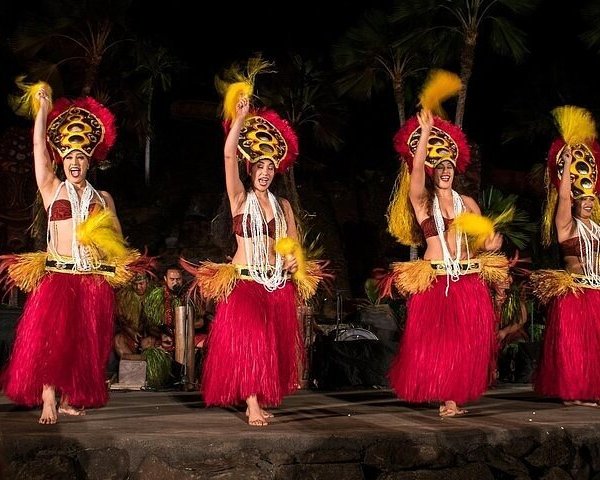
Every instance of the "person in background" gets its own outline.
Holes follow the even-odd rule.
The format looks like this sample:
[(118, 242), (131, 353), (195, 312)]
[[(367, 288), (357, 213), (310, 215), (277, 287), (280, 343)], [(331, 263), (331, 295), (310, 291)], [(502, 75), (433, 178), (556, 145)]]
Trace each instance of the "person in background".
[(114, 349), (119, 359), (124, 355), (141, 353), (141, 340), (144, 335), (144, 327), (146, 323), (145, 315), (143, 307), (144, 301), (150, 289), (150, 280), (148, 275), (144, 274), (140, 274), (135, 276), (128, 285), (118, 290), (116, 300), (116, 307), (117, 329), (114, 340)]

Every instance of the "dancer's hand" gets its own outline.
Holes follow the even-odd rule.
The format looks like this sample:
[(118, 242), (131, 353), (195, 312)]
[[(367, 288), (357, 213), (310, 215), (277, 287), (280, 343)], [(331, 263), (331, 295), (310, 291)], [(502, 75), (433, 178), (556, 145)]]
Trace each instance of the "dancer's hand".
[(495, 251), (500, 249), (502, 245), (503, 239), (502, 235), (499, 233), (494, 233), (487, 238), (484, 243), (484, 249), (487, 251)]
[(434, 123), (433, 116), (430, 110), (424, 109), (417, 113), (417, 118), (422, 131), (422, 135), (429, 135), (432, 129)]
[(295, 256), (291, 254), (289, 254), (285, 256), (284, 261), (284, 269), (288, 271), (289, 273), (294, 274), (298, 269), (298, 264), (297, 260)]

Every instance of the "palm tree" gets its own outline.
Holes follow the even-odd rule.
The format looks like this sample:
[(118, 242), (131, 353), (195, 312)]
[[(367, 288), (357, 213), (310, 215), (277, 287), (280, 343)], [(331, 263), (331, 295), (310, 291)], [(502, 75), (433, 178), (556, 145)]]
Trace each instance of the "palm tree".
[(497, 217), (503, 212), (507, 211), (509, 208), (514, 207), (514, 213), (510, 222), (502, 224), (498, 229), (513, 247), (519, 250), (525, 249), (529, 244), (533, 235), (537, 230), (537, 223), (530, 220), (529, 214), (523, 209), (516, 207), (518, 200), (518, 195), (514, 194), (505, 194), (496, 188), (490, 186), (481, 192), (479, 202), (483, 214), (492, 218)]
[(522, 60), (528, 52), (525, 43), (525, 34), (515, 23), (515, 18), (533, 13), (540, 0), (446, 0), (442, 2), (433, 0), (396, 0), (391, 20), (403, 24), (411, 24), (418, 28), (423, 42), (427, 44), (432, 52), (437, 50), (449, 59), (458, 55), (459, 73), (463, 86), (458, 98), (455, 119), (457, 125), (462, 126), (469, 81), (471, 77), (475, 61), (476, 49), (481, 32), (487, 34), (490, 46), (494, 52), (505, 56), (509, 56), (517, 62)]
[(126, 35), (126, 16), (131, 0), (115, 1), (84, 0), (80, 2), (60, 1), (48, 1), (44, 2), (20, 25), (11, 40), (12, 49), (17, 57), (27, 61), (34, 60), (29, 70), (36, 78), (50, 81), (54, 86), (61, 85), (64, 78), (68, 79), (69, 85), (79, 85), (79, 95), (84, 96), (90, 95), (97, 83), (101, 66), (106, 57), (121, 43), (133, 40)]
[[(277, 85), (267, 84), (260, 95), (265, 104), (281, 112), (294, 128), (302, 143), (298, 165), (318, 165), (311, 152), (316, 149), (339, 150), (343, 143), (340, 132), (345, 118), (343, 105), (339, 102), (323, 69), (313, 61), (307, 60), (297, 54), (290, 54), (286, 62), (278, 62)], [(301, 209), (295, 178), (295, 169), (293, 165), (284, 176), (285, 187), (295, 211), (300, 213)]]
[(391, 86), (393, 96), (398, 112), (399, 126), (403, 125), (406, 119), (405, 101), (407, 80), (424, 68), (418, 62), (419, 54), (416, 43), (417, 35), (405, 30), (395, 31), (386, 13), (380, 10), (370, 10), (365, 12), (357, 26), (350, 29), (332, 48), (332, 55), (338, 79), (336, 83), (340, 94), (347, 95), (364, 100), (369, 100), (376, 93), (380, 93)]
[(153, 47), (143, 42), (138, 50), (139, 65), (134, 72), (143, 74), (143, 80), (139, 88), (139, 90), (144, 99), (145, 107), (145, 121), (139, 123), (140, 127), (144, 133), (145, 153), (144, 157), (145, 173), (145, 185), (150, 187), (151, 153), (151, 144), (153, 135), (152, 124), (152, 109), (154, 97), (157, 88), (164, 92), (168, 91), (171, 87), (172, 73), (181, 69), (183, 65), (169, 53), (165, 47)]
[[(401, 127), (406, 122), (406, 110), (407, 82), (425, 67), (421, 65), (419, 59), (424, 57), (419, 55), (418, 36), (409, 29), (395, 28), (387, 14), (380, 10), (366, 10), (357, 26), (349, 29), (332, 49), (332, 57), (338, 78), (336, 84), (341, 95), (346, 95), (363, 100), (369, 100), (375, 95), (391, 89), (398, 114), (398, 123)], [(411, 246), (410, 259), (416, 259), (418, 254), (417, 248)]]

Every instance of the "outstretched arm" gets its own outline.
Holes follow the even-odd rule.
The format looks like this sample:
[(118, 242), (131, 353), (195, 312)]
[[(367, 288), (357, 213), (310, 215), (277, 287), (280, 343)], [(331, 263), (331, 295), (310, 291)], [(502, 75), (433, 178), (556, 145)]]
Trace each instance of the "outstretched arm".
[(427, 197), (427, 193), (425, 185), (425, 162), (427, 154), (427, 146), (433, 123), (433, 117), (430, 111), (423, 109), (417, 115), (418, 120), (421, 128), (421, 134), (413, 160), (413, 166), (410, 179), (410, 189), (409, 194), (411, 203), (417, 216), (418, 221), (422, 220), (419, 213), (425, 208)]
[(572, 229), (573, 221), (571, 210), (571, 184), (570, 169), (572, 158), (570, 146), (566, 145), (561, 156), (563, 160), (563, 173), (559, 184), (557, 206), (555, 216), (555, 224), (559, 241), (568, 238)]
[(40, 106), (35, 118), (33, 136), (33, 148), (34, 162), (36, 182), (44, 203), (44, 207), (48, 207), (52, 195), (60, 182), (56, 176), (53, 169), (50, 155), (47, 148), (46, 136), (47, 120), (47, 116), (49, 112), (50, 102), (47, 92), (41, 88), (37, 93)]
[(236, 106), (236, 116), (232, 122), (225, 142), (224, 151), (225, 174), (226, 180), (226, 188), (232, 212), (237, 212), (245, 197), (245, 190), (239, 175), (237, 156), (237, 147), (240, 133), (249, 110), (250, 104), (248, 97), (241, 97)]

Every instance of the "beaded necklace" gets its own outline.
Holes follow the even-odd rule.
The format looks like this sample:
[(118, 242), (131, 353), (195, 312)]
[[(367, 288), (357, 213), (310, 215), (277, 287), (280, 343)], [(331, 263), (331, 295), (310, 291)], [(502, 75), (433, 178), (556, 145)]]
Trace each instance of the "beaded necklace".
[[(442, 250), (444, 263), (446, 271), (446, 275), (447, 283), (445, 293), (447, 297), (451, 279), (454, 282), (458, 281), (462, 272), (460, 264), (462, 253), (463, 236), (467, 254), (467, 262), (470, 257), (466, 235), (461, 231), (457, 229), (455, 232), (456, 244), (456, 251), (455, 258), (452, 258), (445, 237), (445, 225), (439, 202), (439, 198), (435, 194), (432, 204), (432, 213)], [(461, 213), (466, 210), (464, 203), (460, 195), (456, 191), (452, 190), (453, 208), (454, 218)]]
[[(275, 252), (275, 266), (268, 263), (271, 249), (271, 240), (268, 234), (268, 223), (265, 217), (255, 192), (251, 190), (247, 194), (242, 221), (246, 260), (250, 276), (258, 283), (262, 284), (266, 290), (273, 291), (284, 286), (288, 277), (283, 272), (283, 258), (279, 253)], [(283, 212), (275, 196), (267, 190), (268, 199), (274, 215), (275, 227), (275, 234), (274, 245), (281, 238), (287, 234), (287, 226)]]
[[(80, 200), (75, 188), (69, 181), (65, 181), (60, 184), (56, 191), (49, 207), (48, 218), (52, 218), (52, 207), (58, 196), (61, 189), (65, 186), (71, 207), (72, 221), (72, 236), (71, 255), (73, 259), (74, 270), (79, 271), (91, 271), (96, 265), (93, 264), (92, 256), (89, 247), (82, 245), (77, 242), (77, 226), (88, 218), (91, 201), (96, 195), (105, 209), (106, 206), (105, 201), (91, 185), (87, 180)], [(51, 223), (53, 222), (48, 221), (47, 228), (47, 237), (48, 251), (56, 258), (60, 258), (55, 242), (57, 241), (56, 234), (52, 235)]]
[(584, 274), (589, 280), (592, 285), (596, 286), (600, 286), (600, 269), (598, 263), (600, 256), (600, 226), (590, 219), (590, 228), (582, 221), (575, 217), (579, 241), (581, 256), (581, 263)]

